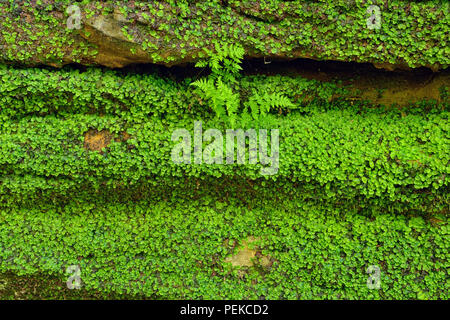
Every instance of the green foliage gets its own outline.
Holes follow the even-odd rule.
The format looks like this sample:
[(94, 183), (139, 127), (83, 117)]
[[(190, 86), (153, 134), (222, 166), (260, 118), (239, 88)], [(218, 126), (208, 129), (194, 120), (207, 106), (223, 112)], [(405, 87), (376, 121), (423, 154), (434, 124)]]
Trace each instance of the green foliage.
[[(71, 290), (67, 288), (67, 284), (58, 277), (40, 274), (36, 274), (25, 276), (18, 276), (11, 272), (0, 273), (0, 298), (3, 300), (106, 300), (129, 299), (145, 299), (145, 296), (132, 296), (120, 295), (113, 292), (109, 294), (93, 290), (87, 290), (83, 287), (77, 290)], [(151, 297), (155, 301), (158, 297)]]
[(238, 82), (237, 79), (239, 75), (239, 71), (242, 70), (240, 65), (245, 53), (243, 47), (239, 45), (227, 44), (219, 44), (218, 42), (214, 42), (215, 48), (215, 52), (209, 52), (210, 58), (198, 61), (195, 66), (203, 68), (207, 66), (210, 67), (212, 73), (209, 78), (214, 80), (221, 79), (225, 82), (234, 84)]
[[(226, 199), (225, 194), (210, 195), (201, 192), (195, 197), (162, 189), (162, 193), (142, 193), (146, 200), (102, 199), (93, 193), (82, 201), (78, 199), (65, 201), (64, 205), (47, 203), (12, 206), (0, 209), (0, 272), (12, 271), (20, 275), (31, 275), (41, 272), (66, 281), (68, 277), (64, 270), (70, 265), (80, 265), (82, 289), (104, 292), (105, 296), (112, 293), (162, 297), (168, 299), (428, 299), (449, 299), (448, 274), (448, 242), (449, 230), (447, 218), (435, 227), (422, 218), (387, 215), (380, 212), (371, 217), (357, 214), (355, 207), (339, 206), (285, 198), (279, 199), (283, 205), (276, 202), (247, 199), (243, 203), (236, 198)], [(255, 250), (271, 262), (264, 265), (255, 257), (253, 267), (233, 267), (224, 260), (237, 252), (237, 245), (251, 236), (257, 238)], [(365, 272), (370, 265), (377, 265), (381, 271), (381, 290), (369, 290), (366, 285), (369, 275)]]
[[(84, 71), (65, 70), (21, 69), (0, 65), (0, 281), (4, 272), (30, 277), (44, 275), (65, 283), (67, 265), (80, 265), (83, 289), (87, 292), (101, 292), (104, 297), (127, 295), (152, 298), (215, 299), (449, 299), (448, 272), (450, 127), (447, 88), (441, 88), (441, 101), (428, 101), (400, 109), (373, 105), (364, 100), (356, 101), (350, 89), (335, 82), (322, 82), (295, 77), (271, 76), (242, 76), (238, 75), (239, 54), (229, 62), (230, 49), (224, 49), (212, 75), (192, 86), (192, 78), (178, 82), (153, 74), (145, 75), (88, 69)], [(171, 134), (177, 128), (187, 128), (192, 134), (194, 121), (202, 120), (204, 128), (214, 128), (224, 131), (228, 126), (223, 116), (232, 114), (246, 128), (280, 129), (280, 165), (277, 176), (260, 176), (261, 164), (225, 165), (177, 165), (171, 161)], [(228, 261), (248, 237), (255, 237), (257, 253), (251, 267), (233, 267)], [(381, 290), (367, 289), (367, 268), (370, 264), (381, 268)], [(86, 148), (86, 134), (91, 130), (107, 141), (100, 151)], [(216, 114), (204, 107), (206, 101)]]
[(251, 113), (254, 119), (258, 119), (260, 115), (264, 116), (270, 111), (277, 108), (287, 108), (294, 107), (294, 104), (286, 97), (279, 93), (274, 93), (270, 94), (266, 92), (260, 94), (256, 93), (251, 96), (248, 102), (248, 106), (250, 107)]
[(233, 92), (231, 85), (239, 82), (236, 79), (241, 69), (240, 63), (244, 55), (244, 50), (241, 46), (227, 45), (221, 45), (215, 43), (216, 51), (208, 60), (200, 61), (195, 65), (198, 67), (204, 67), (209, 66), (211, 69), (211, 75), (206, 79), (200, 79), (194, 82), (190, 85), (197, 87), (202, 97), (211, 103), (211, 107), (219, 120), (225, 118), (225, 109), (231, 125), (234, 126), (236, 122), (236, 117), (240, 102), (240, 98), (238, 94)]
[[(193, 134), (193, 121), (203, 120), (203, 128), (216, 128), (224, 132), (227, 127), (220, 119), (201, 118), (187, 114), (160, 119), (156, 117), (141, 119), (133, 119), (131, 113), (122, 117), (82, 114), (26, 118), (4, 121), (0, 130), (0, 172), (2, 176), (0, 191), (3, 199), (35, 197), (46, 190), (53, 192), (55, 196), (66, 193), (72, 186), (100, 186), (104, 182), (108, 184), (153, 182), (158, 183), (158, 179), (170, 179), (174, 177), (232, 177), (252, 180), (263, 186), (264, 180), (269, 179), (279, 182), (277, 190), (303, 188), (315, 198), (319, 193), (324, 198), (349, 201), (359, 197), (374, 199), (381, 205), (398, 207), (394, 211), (401, 211), (407, 208), (425, 212), (442, 210), (449, 204), (448, 191), (449, 135), (448, 111), (429, 113), (425, 117), (419, 113), (402, 116), (400, 112), (384, 111), (379, 109), (362, 111), (357, 108), (335, 106), (332, 110), (304, 115), (293, 112), (285, 116), (270, 116), (272, 128), (280, 129), (280, 159), (278, 175), (261, 178), (259, 171), (262, 165), (177, 165), (171, 162), (171, 151), (175, 144), (171, 139), (172, 132), (178, 128), (186, 128)], [(84, 149), (85, 133), (90, 129), (105, 130), (111, 134), (111, 142), (102, 153)], [(126, 131), (133, 139), (120, 142), (120, 134)]]
[[(37, 116), (94, 113), (120, 116), (127, 119), (131, 117), (135, 121), (153, 116), (158, 117), (179, 115), (183, 113), (190, 114), (204, 118), (212, 116), (209, 110), (205, 110), (204, 104), (194, 92), (191, 78), (180, 83), (153, 73), (147, 75), (109, 71), (92, 68), (82, 71), (66, 69), (49, 71), (44, 69), (30, 68), (21, 69), (9, 67), (0, 64), (0, 119), (13, 119), (33, 115)], [(239, 84), (234, 86), (233, 91), (239, 94), (243, 112), (248, 109), (249, 96), (260, 96), (265, 94), (286, 96), (294, 105), (283, 110), (285, 114), (296, 110), (308, 113), (321, 110), (325, 111), (339, 104), (354, 105), (362, 108), (378, 106), (360, 97), (351, 86), (344, 86), (335, 81), (323, 82), (300, 77), (276, 76), (258, 76), (240, 76)], [(419, 106), (418, 113), (431, 109), (448, 109), (448, 95), (444, 95), (446, 87), (442, 87), (441, 101), (430, 101), (408, 106), (408, 111)], [(270, 113), (280, 113), (280, 109), (272, 109)]]
[[(178, 128), (185, 128), (192, 132), (194, 120), (202, 120), (204, 128), (216, 128), (224, 132), (228, 124), (204, 109), (189, 86), (190, 78), (181, 84), (153, 75), (125, 75), (91, 69), (84, 72), (72, 71), (49, 71), (34, 69), (16, 69), (3, 66), (0, 70), (0, 100), (2, 104), (0, 135), (0, 198), (8, 202), (24, 199), (36, 199), (44, 195), (62, 196), (71, 190), (93, 190), (101, 188), (102, 184), (115, 185), (122, 183), (166, 182), (183, 177), (227, 177), (255, 181), (255, 187), (263, 189), (267, 179), (278, 182), (270, 187), (274, 190), (294, 191), (312, 198), (320, 197), (337, 201), (364, 202), (365, 206), (385, 207), (390, 212), (413, 210), (424, 213), (441, 211), (448, 207), (448, 188), (449, 136), (448, 103), (406, 109), (368, 108), (365, 103), (355, 104), (346, 90), (335, 85), (300, 78), (276, 77), (243, 77), (232, 94), (239, 92), (241, 106), (257, 104), (264, 113), (271, 106), (270, 113), (265, 115), (265, 121), (249, 121), (243, 128), (278, 128), (280, 132), (280, 167), (277, 176), (260, 177), (260, 165), (226, 165), (178, 166), (171, 162), (171, 133)], [(86, 132), (91, 129), (108, 132), (110, 139), (102, 153), (86, 150), (84, 143)], [(273, 108), (280, 106), (281, 98), (273, 99), (281, 88), (295, 103), (282, 113)], [(223, 97), (219, 91), (217, 96), (211, 95), (211, 100), (233, 106), (229, 93)], [(132, 138), (124, 142), (121, 137), (126, 131)], [(342, 99), (330, 100), (330, 96), (340, 94)]]
[[(142, 62), (142, 52), (147, 52), (149, 62), (162, 63), (183, 63), (187, 60), (193, 61), (203, 57), (203, 48), (214, 49), (214, 42), (238, 44), (253, 56), (268, 56), (279, 55), (286, 57), (309, 56), (319, 60), (332, 60), (395, 64), (412, 67), (427, 66), (433, 68), (445, 68), (450, 65), (448, 35), (450, 21), (448, 17), (449, 5), (447, 0), (412, 1), (402, 0), (391, 0), (387, 5), (385, 0), (363, 0), (309, 1), (259, 0), (256, 6), (254, 0), (209, 0), (189, 1), (166, 0), (162, 1), (87, 1), (77, 2), (83, 14), (83, 24), (89, 19), (101, 17), (113, 18), (115, 8), (120, 8), (123, 21), (117, 24), (124, 34), (120, 47), (125, 47)], [(68, 16), (64, 11), (74, 1), (66, 0), (55, 1), (54, 6), (38, 5), (32, 0), (19, 0), (12, 2), (0, 2), (0, 61), (35, 65), (41, 63), (53, 65), (63, 65), (68, 62), (93, 63), (98, 53), (98, 43), (92, 38), (81, 39), (79, 30), (70, 30), (65, 26)], [(369, 17), (367, 11), (368, 5), (378, 5), (381, 10), (381, 28), (376, 30), (367, 29), (366, 22)]]
[[(237, 118), (237, 112), (240, 106), (240, 98), (239, 94), (233, 92), (232, 85), (238, 83), (237, 77), (242, 69), (240, 65), (244, 55), (244, 50), (241, 46), (225, 45), (221, 46), (216, 43), (216, 53), (211, 55), (209, 60), (200, 61), (195, 65), (198, 67), (210, 66), (212, 74), (206, 79), (201, 79), (194, 81), (191, 85), (197, 87), (200, 92), (200, 96), (210, 102), (213, 110), (219, 119), (224, 118), (226, 109), (231, 126), (235, 126)], [(266, 92), (262, 94), (254, 90), (254, 93), (244, 107), (243, 115), (242, 116), (245, 123), (250, 122), (248, 116), (248, 106), (250, 108), (253, 119), (257, 121), (260, 116), (265, 116), (271, 109), (280, 107), (281, 108), (294, 107), (294, 104), (286, 97), (279, 93), (270, 94)]]
[(236, 113), (238, 109), (240, 100), (238, 94), (234, 93), (232, 89), (221, 80), (223, 79), (219, 76), (216, 80), (212, 79), (200, 79), (192, 83), (192, 85), (197, 87), (201, 93), (201, 97), (205, 99), (211, 103), (211, 106), (216, 115), (217, 119), (221, 119), (225, 118), (225, 111), (226, 109), (231, 125), (234, 126), (236, 119)]

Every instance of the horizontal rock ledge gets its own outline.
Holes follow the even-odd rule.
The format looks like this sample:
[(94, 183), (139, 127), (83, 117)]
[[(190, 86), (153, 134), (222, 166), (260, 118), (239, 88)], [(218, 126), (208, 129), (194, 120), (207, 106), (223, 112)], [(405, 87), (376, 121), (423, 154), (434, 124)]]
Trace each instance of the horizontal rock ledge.
[(448, 67), (450, 60), (448, 40), (449, 20), (444, 18), (449, 8), (448, 2), (435, 1), (422, 3), (413, 3), (401, 0), (385, 1), (380, 0), (372, 1), (379, 10), (379, 16), (363, 0), (338, 0), (331, 3), (312, 3), (308, 1), (235, 1), (201, 0), (185, 2), (165, 1), (118, 1), (73, 3), (66, 0), (53, 2), (43, 1), (19, 0), (12, 3), (0, 0), (0, 62), (31, 66), (42, 65), (61, 66), (72, 63), (118, 68), (137, 63), (153, 63), (171, 66), (196, 61), (206, 55), (205, 49), (213, 50), (213, 43), (229, 42), (242, 45), (248, 58), (264, 57), (282, 59), (307, 58), (319, 60), (349, 61), (371, 63), (380, 68), (391, 70), (427, 67), (435, 71)]

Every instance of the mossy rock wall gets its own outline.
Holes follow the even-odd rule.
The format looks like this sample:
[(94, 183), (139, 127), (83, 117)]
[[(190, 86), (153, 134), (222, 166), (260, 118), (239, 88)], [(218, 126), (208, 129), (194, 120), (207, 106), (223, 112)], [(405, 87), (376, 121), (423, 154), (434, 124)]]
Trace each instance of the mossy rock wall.
[[(0, 1), (0, 249), (0, 299), (40, 298), (255, 299), (449, 299), (450, 133), (449, 70), (449, 32), (448, 1), (349, 0), (323, 1), (76, 1)], [(233, 147), (232, 163), (196, 163), (194, 159), (209, 144), (206, 140), (195, 146), (196, 124), (202, 122), (203, 133), (212, 127), (223, 134), (222, 149), (225, 160), (227, 129), (257, 130), (261, 142), (261, 130), (269, 130), (270, 142), (279, 139), (279, 148), (271, 163), (250, 163), (251, 141), (243, 162), (237, 164)], [(187, 164), (174, 161), (172, 150), (180, 142), (172, 137), (177, 128), (195, 138)], [(368, 7), (380, 8), (381, 28), (367, 28)], [(80, 28), (69, 28), (79, 8)], [(371, 64), (384, 69), (404, 68), (401, 72), (376, 71)], [(372, 270), (379, 270), (378, 284), (371, 283)], [(342, 63), (347, 71), (334, 72), (331, 67)], [(275, 164), (275, 171), (262, 175), (263, 168)], [(188, 63), (200, 60), (198, 70)], [(82, 289), (69, 291), (76, 283)], [(80, 281), (73, 282), (74, 270)]]
[[(239, 43), (244, 47), (248, 58), (257, 57), (288, 59), (304, 57), (319, 60), (329, 60), (367, 62), (382, 68), (413, 68), (424, 66), (437, 70), (447, 67), (450, 61), (448, 30), (450, 26), (448, 1), (441, 0), (415, 2), (396, 0), (278, 1), (234, 1), (205, 0), (189, 1), (82, 1), (75, 3), (78, 9), (66, 12), (74, 1), (23, 1), (0, 1), (0, 61), (30, 65), (46, 64), (56, 66), (75, 62), (113, 67), (120, 67), (135, 63), (155, 63), (173, 65), (195, 61), (214, 48), (214, 42)], [(380, 28), (367, 27), (375, 20), (369, 18), (375, 13), (367, 11), (371, 5), (380, 9)], [(77, 17), (78, 12), (80, 18), (78, 30)]]
[[(354, 82), (322, 81), (292, 76), (242, 76), (236, 89), (244, 103), (255, 90), (284, 93), (293, 102), (288, 108), (271, 109), (264, 122), (253, 122), (247, 126), (280, 129), (280, 166), (276, 176), (260, 176), (260, 165), (176, 165), (171, 161), (172, 133), (177, 127), (192, 130), (195, 121), (203, 121), (204, 128), (228, 128), (225, 119), (217, 119), (210, 108), (189, 85), (193, 79), (176, 80), (153, 73), (127, 73), (97, 69), (75, 70), (51, 70), (2, 66), (0, 86), (1, 116), (0, 139), (0, 270), (4, 297), (31, 295), (15, 291), (18, 286), (6, 285), (18, 276), (41, 288), (40, 276), (51, 286), (36, 295), (72, 298), (95, 297), (141, 297), (160, 299), (448, 299), (448, 238), (450, 138), (447, 73), (441, 73), (433, 79), (439, 83), (439, 94), (412, 100), (402, 106), (394, 104), (380, 105), (377, 99), (366, 99)], [(79, 267), (83, 291), (76, 295), (61, 287), (69, 277), (67, 266)], [(367, 286), (369, 266), (376, 266), (382, 274), (380, 288), (374, 291)]]

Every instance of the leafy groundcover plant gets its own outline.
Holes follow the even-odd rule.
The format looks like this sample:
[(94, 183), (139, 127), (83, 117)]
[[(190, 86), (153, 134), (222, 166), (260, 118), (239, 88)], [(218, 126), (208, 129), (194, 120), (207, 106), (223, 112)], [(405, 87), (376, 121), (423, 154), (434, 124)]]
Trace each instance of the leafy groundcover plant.
[[(214, 57), (199, 63), (200, 67), (210, 66), (211, 73), (204, 78), (176, 81), (154, 74), (139, 75), (93, 69), (82, 71), (67, 69), (55, 71), (0, 66), (0, 281), (11, 275), (66, 280), (68, 267), (78, 270), (83, 290), (103, 296), (198, 299), (449, 299), (448, 271), (450, 127), (447, 88), (443, 87), (440, 99), (417, 103), (405, 108), (375, 105), (363, 99), (356, 101), (349, 88), (338, 83), (283, 76), (241, 76), (238, 71), (243, 52), (238, 46), (217, 46)], [(202, 165), (173, 164), (171, 133), (179, 127), (192, 132), (194, 121), (202, 121), (205, 128), (278, 128), (280, 133), (279, 169), (276, 175), (260, 176), (260, 164)], [(380, 270), (377, 289), (368, 285), (368, 270)]]

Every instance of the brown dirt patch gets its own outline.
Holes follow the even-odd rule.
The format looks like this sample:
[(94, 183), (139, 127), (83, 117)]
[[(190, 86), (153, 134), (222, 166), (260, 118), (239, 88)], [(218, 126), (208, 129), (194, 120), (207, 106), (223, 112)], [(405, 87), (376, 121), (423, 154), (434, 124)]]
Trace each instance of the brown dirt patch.
[(97, 151), (101, 153), (103, 153), (103, 149), (107, 147), (111, 142), (113, 138), (113, 134), (106, 130), (103, 130), (99, 131), (95, 129), (89, 129), (84, 135), (84, 147), (86, 150), (93, 151)]
[(225, 262), (231, 263), (233, 267), (251, 267), (256, 265), (260, 265), (264, 267), (269, 267), (271, 264), (270, 258), (262, 255), (261, 253), (254, 243), (259, 239), (251, 236), (244, 240), (238, 252), (235, 254), (226, 258)]

